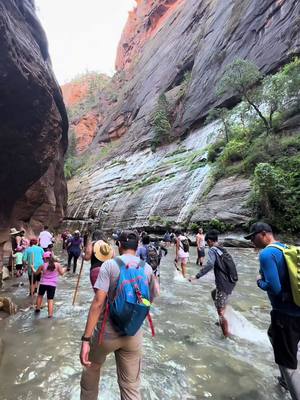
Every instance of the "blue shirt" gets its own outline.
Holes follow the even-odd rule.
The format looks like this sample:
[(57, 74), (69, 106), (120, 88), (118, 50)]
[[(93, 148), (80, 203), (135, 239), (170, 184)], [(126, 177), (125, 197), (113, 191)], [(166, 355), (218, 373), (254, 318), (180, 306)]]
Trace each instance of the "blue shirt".
[(142, 245), (144, 246), (139, 246), (136, 252), (136, 256), (140, 258), (142, 260), (147, 261), (147, 255), (148, 251), (147, 249), (147, 245)]
[(28, 272), (30, 276), (31, 274), (31, 267), (29, 267), (33, 264), (35, 272), (36, 271), (37, 271), (39, 267), (43, 265), (44, 264), (43, 257), (44, 251), (40, 246), (35, 245), (28, 247), (25, 251), (23, 255), (23, 261), (29, 264)]
[[(262, 275), (262, 279), (257, 282), (258, 286), (263, 290), (267, 292), (273, 309), (292, 316), (300, 316), (300, 308), (293, 302), (289, 277), (289, 275), (283, 252), (277, 248), (269, 246), (262, 250), (259, 255), (260, 267), (260, 274)], [(285, 248), (284, 244), (277, 242), (275, 244)]]

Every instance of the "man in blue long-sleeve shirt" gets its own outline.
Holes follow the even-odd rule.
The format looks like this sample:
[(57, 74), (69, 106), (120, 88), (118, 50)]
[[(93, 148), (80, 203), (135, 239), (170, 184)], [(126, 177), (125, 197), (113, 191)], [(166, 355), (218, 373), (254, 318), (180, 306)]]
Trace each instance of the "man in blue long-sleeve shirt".
[(300, 400), (300, 374), (297, 368), (297, 352), (300, 339), (300, 308), (294, 303), (292, 295), (288, 269), (285, 261), (283, 252), (279, 249), (271, 246), (274, 245), (284, 248), (285, 245), (275, 240), (272, 229), (268, 224), (261, 222), (257, 222), (250, 227), (250, 234), (244, 238), (251, 240), (257, 249), (262, 249), (259, 256), (260, 266), (260, 274), (257, 279), (257, 283), (258, 287), (267, 292), (272, 307), (271, 316), (271, 324), (268, 332), (273, 346), (275, 361), (278, 365), (290, 392), (293, 400)]

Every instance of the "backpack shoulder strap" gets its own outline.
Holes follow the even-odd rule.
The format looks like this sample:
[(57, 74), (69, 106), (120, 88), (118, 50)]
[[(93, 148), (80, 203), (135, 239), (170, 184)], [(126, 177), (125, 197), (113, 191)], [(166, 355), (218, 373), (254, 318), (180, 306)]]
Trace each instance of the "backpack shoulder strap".
[(277, 248), (279, 250), (281, 250), (284, 254), (284, 250), (289, 247), (286, 247), (288, 246), (284, 247), (274, 244), (271, 244), (266, 247), (270, 247)]
[(137, 266), (137, 270), (139, 268), (144, 268), (146, 264), (146, 261), (144, 260), (140, 260)]
[(120, 257), (115, 257), (114, 260), (115, 261), (119, 268), (124, 267), (126, 267), (126, 265), (122, 260)]

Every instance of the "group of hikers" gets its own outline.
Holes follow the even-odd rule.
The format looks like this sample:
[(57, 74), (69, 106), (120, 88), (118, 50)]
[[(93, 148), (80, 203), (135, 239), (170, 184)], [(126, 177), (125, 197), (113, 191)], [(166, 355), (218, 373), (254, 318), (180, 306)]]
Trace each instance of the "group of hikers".
[[(163, 254), (167, 255), (169, 246), (174, 242), (175, 252), (174, 265), (190, 283), (194, 283), (210, 271), (214, 271), (215, 287), (211, 294), (219, 317), (219, 324), (225, 337), (230, 336), (229, 322), (226, 318), (226, 306), (238, 280), (238, 275), (236, 265), (230, 253), (218, 243), (218, 230), (209, 230), (205, 235), (201, 227), (196, 237), (197, 255), (196, 263), (201, 268), (194, 277), (187, 277), (187, 263), (190, 256), (190, 243), (188, 237), (179, 230), (175, 232), (173, 237), (167, 232), (162, 243), (158, 238), (151, 237), (145, 232), (139, 233), (133, 230), (119, 231), (114, 237), (117, 247), (117, 252), (101, 230), (95, 230), (91, 237), (81, 238), (80, 231), (75, 231), (72, 236), (66, 231), (62, 236), (64, 249), (68, 251), (68, 265), (66, 269), (58, 263), (47, 240), (47, 226), (39, 237), (39, 247), (36, 239), (31, 239), (28, 246), (23, 249), (23, 259), (28, 266), (32, 295), (39, 280), (38, 295), (35, 312), (40, 311), (43, 295), (47, 292), (49, 317), (53, 317), (53, 300), (58, 277), (68, 270), (73, 258), (73, 273), (80, 253), (85, 260), (90, 262), (90, 280), (94, 295), (83, 334), (80, 355), (81, 362), (84, 367), (81, 379), (81, 400), (94, 400), (98, 399), (100, 372), (108, 354), (114, 352), (116, 361), (118, 381), (122, 400), (140, 400), (140, 382), (142, 351), (142, 333), (141, 326), (147, 317), (153, 336), (155, 333), (150, 314), (150, 306), (159, 293), (160, 267)], [(279, 382), (290, 394), (293, 400), (300, 400), (300, 377), (297, 359), (297, 354), (300, 337), (300, 249), (286, 245), (276, 240), (270, 226), (262, 221), (251, 225), (250, 233), (244, 238), (251, 241), (255, 248), (260, 249), (259, 258), (260, 268), (257, 283), (257, 287), (267, 292), (271, 305), (271, 323), (268, 333), (274, 352), (275, 361), (278, 365), (280, 372)], [(14, 249), (16, 255), (24, 244), (19, 241)], [(208, 247), (207, 258), (205, 252), (205, 243)]]

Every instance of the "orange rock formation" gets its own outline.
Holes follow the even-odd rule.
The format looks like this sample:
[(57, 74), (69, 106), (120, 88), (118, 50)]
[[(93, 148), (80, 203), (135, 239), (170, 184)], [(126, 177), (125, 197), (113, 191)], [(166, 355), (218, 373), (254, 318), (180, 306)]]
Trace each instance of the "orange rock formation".
[(186, 0), (150, 0), (146, 1), (140, 0), (136, 0), (137, 4), (133, 11), (129, 12), (128, 20), (124, 29), (122, 35), (118, 48), (116, 60), (116, 70), (119, 71), (127, 69), (135, 63), (141, 53), (145, 43), (154, 36), (167, 20)]
[(88, 81), (84, 82), (71, 82), (66, 84), (62, 86), (62, 89), (64, 101), (67, 107), (71, 107), (75, 106), (85, 99), (84, 98), (87, 96), (88, 89), (88, 85), (89, 87)]

